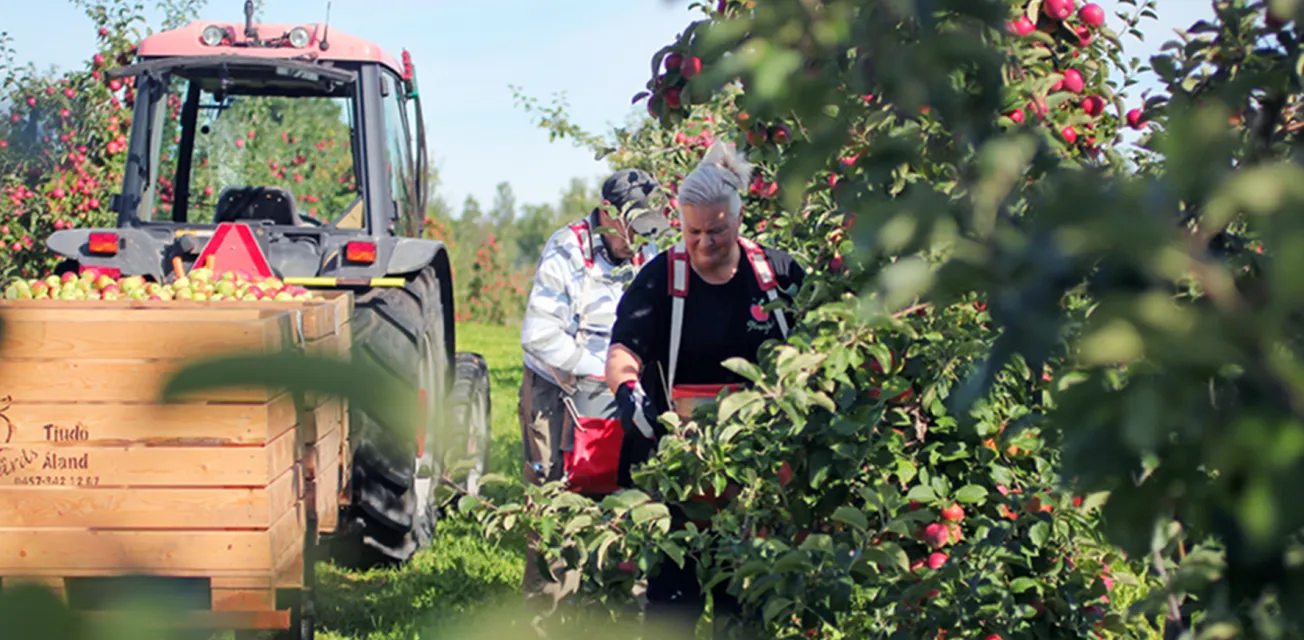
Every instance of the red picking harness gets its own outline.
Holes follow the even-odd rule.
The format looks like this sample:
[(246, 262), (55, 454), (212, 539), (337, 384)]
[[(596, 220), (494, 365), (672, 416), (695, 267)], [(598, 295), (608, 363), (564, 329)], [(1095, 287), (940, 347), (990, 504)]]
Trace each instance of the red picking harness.
[[(666, 385), (670, 392), (670, 404), (683, 419), (691, 417), (693, 407), (706, 400), (713, 399), (723, 390), (737, 391), (742, 385), (707, 384), (675, 385), (675, 377), (681, 341), (685, 300), (688, 294), (690, 260), (684, 243), (680, 242), (669, 250), (669, 293), (672, 298), (672, 312), (668, 375)], [(760, 289), (773, 301), (778, 298), (778, 282), (763, 249), (753, 241), (740, 237), (739, 241), (745, 256), (751, 265)], [(773, 312), (783, 337), (788, 337), (789, 328), (782, 310), (777, 309)]]

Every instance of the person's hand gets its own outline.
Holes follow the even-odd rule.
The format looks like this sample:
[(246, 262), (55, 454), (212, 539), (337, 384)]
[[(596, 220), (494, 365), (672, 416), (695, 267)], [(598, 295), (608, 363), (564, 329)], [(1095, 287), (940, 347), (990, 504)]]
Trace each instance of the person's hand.
[(627, 434), (636, 430), (649, 440), (656, 439), (652, 427), (656, 419), (656, 412), (651, 400), (636, 380), (628, 380), (616, 389), (616, 400), (622, 425)]

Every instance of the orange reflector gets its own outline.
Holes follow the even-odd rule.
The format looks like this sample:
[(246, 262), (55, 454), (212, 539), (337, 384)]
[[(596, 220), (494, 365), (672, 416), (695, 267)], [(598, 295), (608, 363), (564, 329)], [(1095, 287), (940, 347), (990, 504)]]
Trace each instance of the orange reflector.
[(119, 238), (118, 234), (111, 232), (90, 232), (88, 239), (88, 249), (90, 253), (97, 254), (116, 254), (119, 248)]
[(376, 259), (376, 244), (371, 242), (357, 241), (351, 241), (346, 244), (345, 258), (350, 262), (373, 263)]

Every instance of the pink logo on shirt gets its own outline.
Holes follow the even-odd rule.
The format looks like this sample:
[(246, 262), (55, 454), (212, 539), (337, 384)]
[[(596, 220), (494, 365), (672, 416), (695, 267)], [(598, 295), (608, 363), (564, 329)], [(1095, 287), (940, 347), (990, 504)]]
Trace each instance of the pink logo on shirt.
[(753, 304), (750, 308), (751, 315), (757, 322), (764, 322), (768, 320), (770, 316), (770, 312), (764, 309), (762, 305), (758, 304)]

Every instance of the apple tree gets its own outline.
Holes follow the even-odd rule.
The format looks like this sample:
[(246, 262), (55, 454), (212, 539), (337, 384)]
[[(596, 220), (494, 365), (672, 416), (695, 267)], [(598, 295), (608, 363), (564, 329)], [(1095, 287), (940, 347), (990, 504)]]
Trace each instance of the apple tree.
[[(592, 504), (555, 484), (494, 508), (464, 500), (488, 519), (489, 529), (528, 527), (589, 576), (591, 596), (619, 599), (631, 579), (620, 567), (647, 574), (662, 556), (696, 555), (704, 585), (724, 584), (750, 604), (773, 637), (974, 634), (1147, 637), (1187, 625), (1192, 617), (1169, 587), (1184, 584), (1166, 541), (1172, 513), (1131, 497), (1155, 453), (1121, 447), (1114, 458), (1090, 440), (1152, 415), (1125, 403), (1127, 377), (1141, 354), (1110, 352), (1144, 338), (1100, 332), (1102, 302), (1124, 298), (1156, 305), (1156, 315), (1203, 304), (1191, 290), (1173, 290), (1186, 276), (1154, 259), (1191, 242), (1179, 216), (1150, 211), (1146, 185), (1169, 179), (1171, 150), (1155, 144), (1140, 154), (1123, 151), (1119, 132), (1166, 120), (1164, 102), (1134, 103), (1123, 92), (1144, 67), (1125, 58), (1121, 33), (1135, 32), (1155, 3), (1120, 3), (1127, 10), (1109, 18), (1099, 5), (1062, 2), (869, 3), (831, 0), (824, 2), (719, 3), (654, 57), (644, 99), (654, 122), (594, 143), (554, 114), (541, 123), (555, 133), (610, 150), (614, 165), (649, 168), (673, 189), (717, 136), (737, 142), (759, 168), (743, 216), (748, 233), (765, 244), (787, 249), (814, 273), (797, 298), (806, 318), (786, 343), (764, 351), (758, 363), (730, 363), (756, 385), (673, 427), (654, 460), (635, 474), (638, 488)], [(670, 532), (666, 503), (695, 511), (696, 525)], [(1138, 266), (1169, 279), (1134, 290), (1127, 278)], [(1119, 410), (1108, 429), (1083, 420), (1111, 405)], [(1110, 517), (1122, 504), (1149, 510), (1145, 519)], [(1186, 384), (1209, 385), (1201, 371), (1184, 371)], [(1084, 406), (1064, 407), (1090, 391)]]

